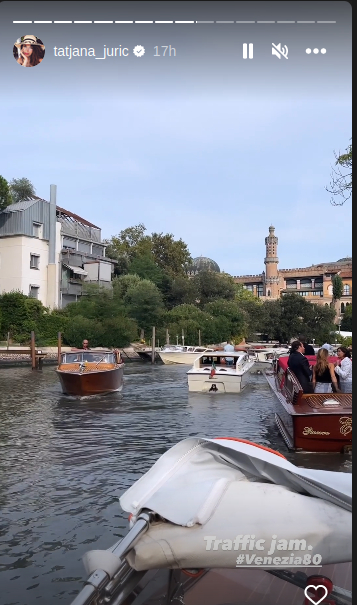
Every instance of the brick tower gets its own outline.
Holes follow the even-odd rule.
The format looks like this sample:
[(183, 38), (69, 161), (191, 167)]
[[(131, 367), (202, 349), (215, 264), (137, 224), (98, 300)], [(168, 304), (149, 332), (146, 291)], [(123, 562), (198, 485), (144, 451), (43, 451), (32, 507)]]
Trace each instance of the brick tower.
[(275, 227), (271, 225), (269, 228), (269, 236), (265, 238), (266, 252), (265, 262), (266, 268), (264, 284), (264, 295), (273, 299), (277, 299), (279, 296), (279, 287), (278, 289), (279, 281), (278, 266), (279, 260), (277, 256), (278, 239), (275, 235)]

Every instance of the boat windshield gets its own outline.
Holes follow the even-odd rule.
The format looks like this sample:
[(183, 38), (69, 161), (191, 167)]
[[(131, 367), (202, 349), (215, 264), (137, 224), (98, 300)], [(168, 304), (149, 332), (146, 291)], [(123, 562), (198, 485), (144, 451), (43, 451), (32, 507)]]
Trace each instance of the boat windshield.
[(105, 352), (98, 351), (94, 352), (77, 352), (66, 353), (62, 354), (62, 363), (80, 363), (84, 362), (95, 363), (115, 363), (114, 353), (109, 352)]

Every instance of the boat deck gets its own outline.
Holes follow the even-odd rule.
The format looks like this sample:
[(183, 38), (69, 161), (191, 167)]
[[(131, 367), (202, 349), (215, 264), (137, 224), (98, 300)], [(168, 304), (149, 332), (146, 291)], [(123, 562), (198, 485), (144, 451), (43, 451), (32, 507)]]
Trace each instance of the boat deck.
[[(348, 415), (352, 415), (352, 394), (346, 393), (316, 394), (304, 394), (301, 399), (299, 404), (295, 405), (286, 400), (283, 394), (278, 390), (274, 373), (270, 372), (265, 372), (265, 376), (269, 384), (281, 403), (282, 403), (287, 411), (293, 416), (316, 415), (323, 415), (327, 414), (332, 415), (341, 415), (341, 413)], [(324, 402), (327, 400), (335, 400), (335, 405), (333, 404), (324, 405)]]

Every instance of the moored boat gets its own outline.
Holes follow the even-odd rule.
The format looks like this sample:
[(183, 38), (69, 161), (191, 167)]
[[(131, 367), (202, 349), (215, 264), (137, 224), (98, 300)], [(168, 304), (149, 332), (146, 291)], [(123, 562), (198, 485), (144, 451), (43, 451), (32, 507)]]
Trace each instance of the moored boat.
[(60, 381), (63, 393), (72, 396), (87, 396), (107, 393), (121, 390), (123, 383), (123, 378), (124, 364), (121, 358), (119, 351), (103, 350), (80, 350), (68, 353), (62, 353), (60, 357), (60, 362), (56, 370), (58, 376)]
[[(265, 372), (266, 378), (281, 404), (279, 411), (275, 416), (278, 427), (289, 449), (313, 452), (346, 452), (352, 448), (352, 393), (324, 393), (304, 394), (301, 386), (295, 375), (288, 367), (288, 357), (280, 357), (274, 364), (273, 372)], [(307, 356), (311, 367), (316, 364), (316, 356)], [(338, 358), (329, 357), (331, 362)]]
[[(193, 366), (187, 373), (189, 391), (214, 393), (216, 392), (225, 393), (238, 393), (242, 391), (246, 385), (249, 379), (249, 370), (254, 366), (255, 361), (249, 358), (247, 353), (240, 351), (217, 351), (213, 352), (206, 352), (199, 355), (194, 362)], [(229, 365), (229, 359), (233, 361)]]
[[(120, 498), (121, 509), (130, 515), (130, 531), (107, 550), (91, 550), (83, 558), (88, 580), (71, 605), (160, 605), (164, 604), (180, 605), (296, 605), (308, 602), (303, 595), (311, 594), (311, 602), (325, 602), (331, 605), (350, 605), (352, 601), (352, 512), (352, 475), (348, 473), (328, 472), (297, 467), (280, 454), (266, 447), (233, 438), (189, 438), (177, 444), (160, 457), (153, 467), (127, 490)], [(321, 585), (326, 587), (320, 600)]]
[(197, 357), (202, 353), (207, 352), (213, 352), (214, 349), (200, 346), (166, 345), (157, 353), (164, 364), (177, 364), (192, 365)]

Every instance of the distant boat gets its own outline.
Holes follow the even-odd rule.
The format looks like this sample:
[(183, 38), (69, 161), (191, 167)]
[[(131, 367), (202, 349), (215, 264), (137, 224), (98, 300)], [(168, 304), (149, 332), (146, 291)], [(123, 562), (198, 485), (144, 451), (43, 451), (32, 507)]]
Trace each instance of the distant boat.
[[(187, 372), (188, 382), (188, 390), (194, 392), (204, 392), (213, 393), (217, 392), (224, 393), (238, 393), (242, 391), (248, 380), (249, 370), (254, 366), (255, 361), (249, 358), (248, 354), (244, 352), (232, 351), (233, 352), (216, 351), (212, 354), (211, 352), (201, 354), (194, 362), (193, 367)], [(227, 365), (226, 358), (233, 358), (233, 365)]]
[(166, 345), (157, 353), (164, 364), (179, 364), (192, 365), (197, 357), (203, 353), (208, 352), (214, 352), (215, 349), (198, 346), (169, 345), (168, 345)]
[(119, 351), (103, 350), (96, 349), (92, 351), (86, 350), (79, 350), (75, 352), (66, 353), (62, 353), (59, 365), (56, 369), (61, 385), (64, 394), (75, 396), (84, 396), (102, 394), (121, 390), (123, 383), (123, 378), (124, 364), (121, 358)]
[(248, 349), (248, 354), (250, 358), (256, 362), (255, 369), (267, 369), (272, 367), (273, 361), (283, 355), (287, 355), (289, 350), (286, 346), (286, 348), (256, 348)]
[[(326, 393), (304, 394), (301, 386), (295, 375), (288, 367), (288, 357), (280, 357), (274, 364), (274, 371), (265, 372), (266, 378), (281, 404), (279, 412), (275, 414), (276, 423), (289, 449), (313, 452), (343, 452), (352, 449), (352, 394), (346, 393)], [(306, 356), (311, 366), (315, 365), (317, 356)], [(330, 357), (331, 362), (338, 358)]]

